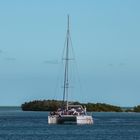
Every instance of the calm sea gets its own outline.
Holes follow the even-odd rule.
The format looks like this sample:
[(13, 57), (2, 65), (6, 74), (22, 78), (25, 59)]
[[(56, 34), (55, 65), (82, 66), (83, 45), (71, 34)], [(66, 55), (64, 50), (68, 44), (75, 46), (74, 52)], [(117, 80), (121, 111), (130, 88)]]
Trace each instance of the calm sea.
[(138, 113), (93, 113), (94, 121), (95, 121), (94, 125), (48, 125), (47, 122), (47, 117), (48, 113), (46, 112), (24, 112), (17, 108), (0, 108), (0, 140), (140, 140), (140, 114)]

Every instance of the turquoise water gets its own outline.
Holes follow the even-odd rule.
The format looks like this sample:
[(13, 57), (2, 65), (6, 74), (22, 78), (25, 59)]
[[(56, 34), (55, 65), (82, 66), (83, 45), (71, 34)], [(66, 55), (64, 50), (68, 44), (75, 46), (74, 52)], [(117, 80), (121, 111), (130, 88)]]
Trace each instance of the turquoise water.
[(23, 112), (20, 110), (16, 108), (12, 109), (0, 109), (0, 140), (140, 140), (140, 114), (138, 113), (93, 113), (93, 115), (95, 123), (94, 125), (48, 125), (47, 122), (47, 117), (48, 113), (46, 112)]

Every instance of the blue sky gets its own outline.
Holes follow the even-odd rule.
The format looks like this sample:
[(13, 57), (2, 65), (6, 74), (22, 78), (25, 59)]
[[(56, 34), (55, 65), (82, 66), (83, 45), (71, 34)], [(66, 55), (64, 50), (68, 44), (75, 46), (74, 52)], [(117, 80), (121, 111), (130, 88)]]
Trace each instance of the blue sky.
[(114, 1), (110, 0), (69, 0), (61, 0), (57, 1), (53, 0), (19, 0), (7, 0), (3, 1), (0, 1), (0, 105), (19, 105), (26, 101), (37, 99), (62, 99), (62, 94), (60, 90), (56, 90), (59, 72), (60, 62), (65, 39), (67, 24), (67, 14), (70, 14), (70, 27), (73, 45), (75, 51), (81, 86), (81, 91), (76, 90), (76, 94), (71, 92), (70, 100), (78, 100), (82, 102), (103, 102), (116, 105), (127, 106), (132, 106), (140, 104), (139, 97), (140, 99), (140, 54), (140, 8), (139, 10), (140, 0), (118, 0)]

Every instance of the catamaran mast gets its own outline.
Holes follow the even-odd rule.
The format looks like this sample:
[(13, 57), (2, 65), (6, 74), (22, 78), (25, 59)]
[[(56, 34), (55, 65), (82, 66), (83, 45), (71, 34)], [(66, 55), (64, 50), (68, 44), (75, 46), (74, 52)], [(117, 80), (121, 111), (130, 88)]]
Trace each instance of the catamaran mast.
[(64, 79), (64, 83), (63, 98), (63, 103), (66, 99), (66, 108), (68, 111), (68, 95), (69, 81), (69, 41), (70, 37), (69, 26), (69, 14), (68, 16), (68, 23), (67, 28), (66, 43), (66, 51), (65, 62), (65, 66)]

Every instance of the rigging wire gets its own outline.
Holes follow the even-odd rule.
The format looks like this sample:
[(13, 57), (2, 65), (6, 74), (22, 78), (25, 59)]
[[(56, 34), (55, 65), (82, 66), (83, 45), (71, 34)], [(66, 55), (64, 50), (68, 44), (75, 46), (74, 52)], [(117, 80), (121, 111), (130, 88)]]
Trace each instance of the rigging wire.
[[(58, 70), (58, 72), (56, 80), (56, 85), (54, 89), (54, 99), (58, 98), (55, 96), (58, 94), (56, 94), (59, 88), (59, 82), (61, 79), (62, 81), (61, 76), (61, 72), (63, 68), (62, 69), (63, 63), (63, 58), (66, 46), (66, 43), (67, 37), (65, 37), (64, 45), (61, 58), (60, 64)], [(62, 82), (63, 81), (60, 82), (61, 84)]]
[[(77, 59), (76, 61), (75, 57), (76, 59), (75, 54), (72, 41), (70, 33), (70, 29), (69, 32), (67, 30), (65, 39), (64, 44), (64, 45), (61, 58), (62, 58), (62, 59), (58, 72), (57, 81), (56, 86), (54, 92), (54, 96), (56, 99), (56, 94), (59, 87), (58, 84), (59, 86), (59, 81), (63, 79), (61, 79), (61, 74), (58, 74), (62, 71), (65, 71), (61, 69), (63, 68), (62, 65), (64, 64), (64, 60), (66, 60), (65, 56), (65, 52), (67, 45), (66, 46), (67, 41), (67, 37), (69, 38), (70, 46), (72, 46), (68, 48), (70, 49), (69, 53), (71, 51), (72, 58), (69, 58), (69, 60), (74, 60), (75, 63), (73, 63), (75, 66), (75, 73), (77, 73), (77, 78), (79, 85), (79, 89), (82, 94), (83, 90), (82, 85), (78, 69)], [(69, 80), (72, 81), (72, 75), (69, 75)], [(74, 80), (76, 81), (76, 76), (73, 78), (75, 78)], [(70, 70), (71, 72), (72, 74), (72, 69)], [(72, 94), (69, 94), (70, 97)], [(64, 94), (63, 97), (62, 99), (64, 99)], [(74, 74), (74, 69), (73, 72)]]

